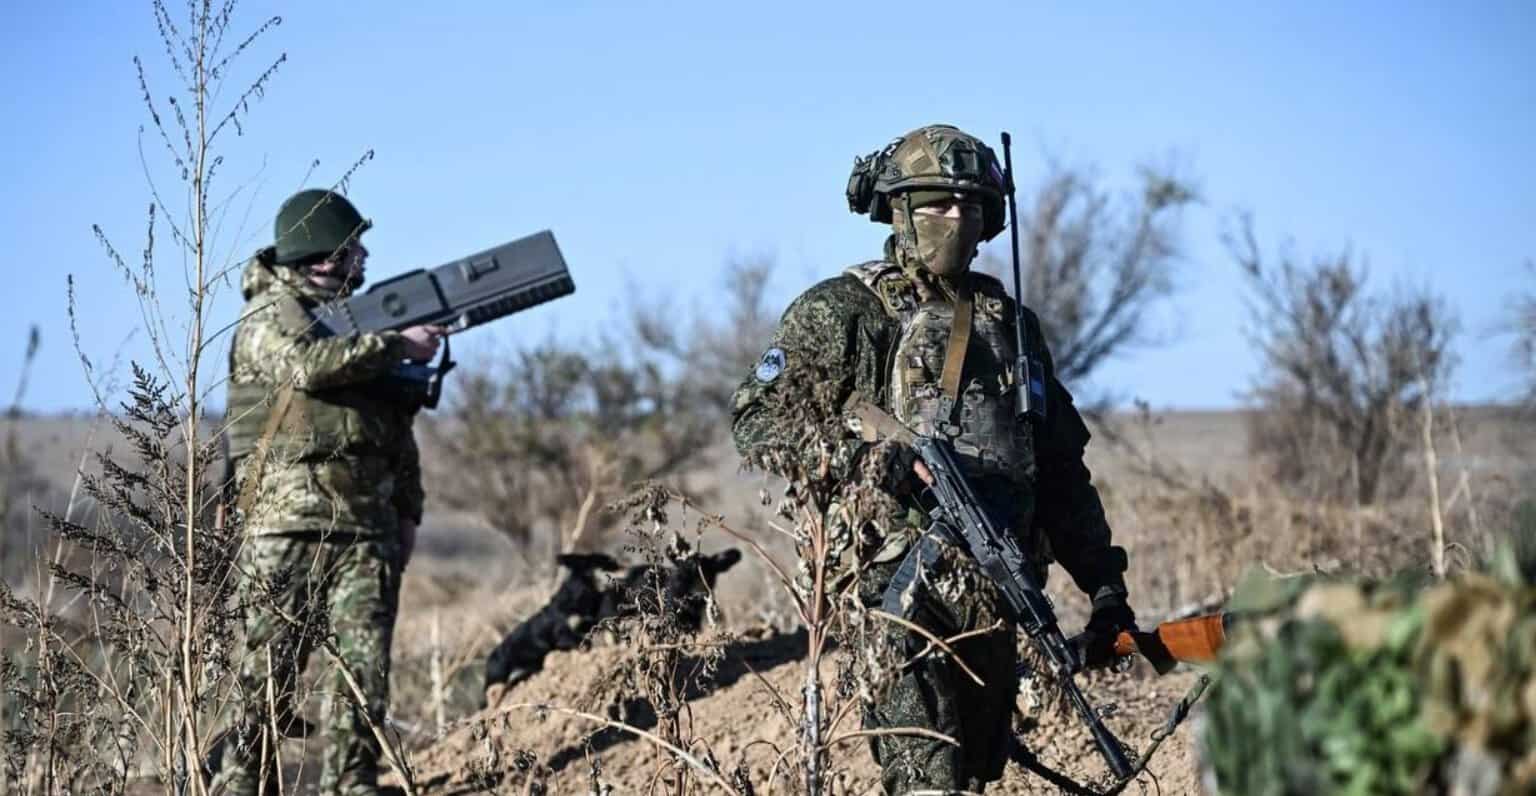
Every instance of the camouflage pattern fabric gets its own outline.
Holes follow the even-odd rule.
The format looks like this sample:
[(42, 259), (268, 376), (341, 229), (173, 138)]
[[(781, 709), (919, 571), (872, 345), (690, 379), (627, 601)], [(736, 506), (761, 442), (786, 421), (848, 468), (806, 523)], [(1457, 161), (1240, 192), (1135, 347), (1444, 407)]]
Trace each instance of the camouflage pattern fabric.
[(328, 694), (322, 792), (340, 794), (376, 794), (381, 749), (368, 721), (382, 728), (389, 700), (390, 647), (398, 603), (401, 567), (399, 545), (389, 540), (333, 540), (320, 533), (261, 536), (247, 540), (239, 561), (244, 577), (241, 596), (250, 609), (246, 624), (245, 652), (239, 680), (244, 708), (219, 775), (229, 794), (257, 794), (263, 769), (269, 774), (266, 793), (277, 793), (273, 732), (290, 737), (303, 735), (302, 707), (296, 689), (308, 659), (328, 634), (366, 699), (366, 714), (359, 710), (350, 686), (327, 658), (327, 674), (317, 686)]
[[(890, 688), (865, 712), (865, 727), (931, 729), (956, 740), (959, 747), (939, 739), (912, 734), (879, 735), (871, 739), (871, 753), (882, 769), (882, 783), (887, 793), (902, 794), (925, 789), (981, 791), (985, 783), (1001, 778), (1011, 744), (1011, 712), (1017, 693), (1015, 629), (1005, 621), (996, 632), (959, 640), (953, 647), (966, 666), (983, 681), (979, 684), (946, 655), (930, 654), (905, 667)], [(942, 638), (994, 624), (1003, 617), (1000, 594), (963, 552), (946, 544), (925, 591), (915, 602), (910, 620)], [(928, 646), (924, 638), (888, 622), (880, 629), (879, 642), (887, 646), (895, 660), (908, 660)], [(897, 566), (895, 561), (868, 567), (861, 582), (861, 599), (877, 606)]]
[(265, 427), (275, 394), (287, 384), (295, 388), (294, 399), (284, 414), (262, 465), (253, 503), (244, 523), (250, 535), (319, 530), (396, 539), (399, 517), (420, 521), (423, 501), (418, 453), (411, 426), (418, 405), (387, 377), (393, 367), (403, 361), (404, 339), (394, 332), (322, 338), (311, 320), (310, 307), (334, 297), (308, 284), (297, 271), (256, 259), (248, 265), (241, 283), (247, 303), (232, 346), (227, 416), (231, 458), (237, 458), (236, 481), (241, 484), (254, 470), (252, 451)]
[[(865, 267), (893, 277), (870, 281), (852, 273), (824, 281), (799, 296), (785, 313), (767, 351), (733, 396), (733, 433), (737, 448), (748, 462), (802, 461), (805, 469), (840, 483), (882, 473), (871, 486), (883, 492), (891, 487), (887, 466), (861, 467), (864, 457), (890, 454), (849, 434), (835, 443), (827, 468), (820, 467), (824, 452), (804, 443), (807, 431), (789, 408), (797, 402), (779, 391), (807, 389), (810, 383), (835, 385), (841, 400), (855, 392), (896, 415), (909, 406), (892, 406), (900, 395), (928, 396), (939, 374), (921, 351), (944, 351), (948, 332), (937, 323), (924, 326), (912, 360), (902, 357), (903, 340), (912, 341), (897, 306), (949, 300), (952, 288), (903, 264), (893, 241), (887, 241), (887, 260)], [(1101, 504), (1081, 457), (1089, 436), (1067, 390), (1055, 379), (1036, 318), (1027, 312), (1026, 339), (1045, 362), (1051, 409), (1047, 420), (1028, 431), (998, 426), (994, 403), (1004, 399), (1013, 347), (1013, 303), (995, 279), (966, 273), (985, 317), (970, 342), (961, 376), (963, 411), (957, 411), (959, 426), (933, 424), (971, 455), (979, 495), (1012, 523), (1043, 564), (1054, 555), (1086, 594), (1123, 600), (1125, 553), (1113, 545)], [(1014, 688), (1014, 629), (973, 639), (961, 654), (988, 685), (976, 688), (951, 662), (931, 657), (909, 668), (865, 717), (868, 727), (919, 727), (953, 735), (965, 745), (960, 752), (939, 740), (883, 736), (874, 745), (893, 793), (911, 789), (975, 787), (1000, 775)], [(917, 622), (941, 637), (984, 627), (998, 616), (996, 590), (967, 556), (957, 556), (921, 601)], [(833, 547), (863, 568), (868, 587), (928, 522), (922, 508), (910, 494), (887, 495), (901, 509), (862, 528), (843, 528)], [(892, 630), (888, 643), (919, 650), (924, 642), (913, 633)], [(878, 607), (882, 586), (862, 595), (870, 607)], [(838, 528), (844, 514), (834, 505), (828, 527)], [(801, 373), (826, 374), (813, 380), (796, 377)]]
[[(804, 430), (781, 409), (789, 403), (776, 393), (786, 385), (803, 385), (803, 380), (782, 377), (785, 370), (806, 369), (830, 374), (843, 398), (855, 392), (894, 413), (893, 362), (903, 329), (878, 296), (857, 277), (846, 274), (818, 283), (793, 301), (783, 316), (763, 358), (733, 394), (733, 436), (738, 451), (749, 461), (785, 456), (803, 458), (804, 469), (816, 469), (822, 454), (803, 441)], [(1033, 538), (1043, 538), (1040, 553), (1061, 563), (1084, 593), (1097, 596), (1106, 589), (1123, 594), (1124, 553), (1112, 540), (1101, 502), (1081, 457), (1090, 435), (1067, 390), (1056, 378), (1036, 318), (1026, 310), (1026, 337), (1044, 358), (1051, 406), (1048, 420), (1028, 431), (1030, 451), (1019, 453), (1018, 465), (1025, 475), (1010, 474), (1010, 484), (997, 484), (999, 502), (1027, 512), (1018, 526)], [(1004, 378), (1012, 357), (999, 357), (990, 343), (973, 336), (961, 379), (966, 391), (977, 403), (1002, 397), (993, 386)], [(857, 465), (869, 446), (850, 432), (835, 446), (826, 478), (844, 482), (857, 476)], [(906, 508), (899, 523), (879, 539), (857, 539), (859, 557), (868, 561), (889, 535), (909, 536), (927, 521), (916, 501), (894, 495)], [(977, 296), (996, 301), (1005, 319), (996, 328), (997, 336), (1012, 340), (1013, 303), (995, 279), (970, 273)], [(978, 406), (977, 416), (988, 415)], [(933, 292), (919, 297), (932, 300)]]
[(1304, 579), (1279, 583), (1253, 577), (1239, 589), (1233, 603), (1248, 614), (1224, 651), (1201, 739), (1202, 755), (1223, 794), (1286, 796), (1304, 794), (1457, 794), (1461, 796), (1507, 796), (1536, 793), (1536, 587), (1527, 581), (1470, 573), (1427, 587), (1423, 577), (1401, 578), (1384, 583)]

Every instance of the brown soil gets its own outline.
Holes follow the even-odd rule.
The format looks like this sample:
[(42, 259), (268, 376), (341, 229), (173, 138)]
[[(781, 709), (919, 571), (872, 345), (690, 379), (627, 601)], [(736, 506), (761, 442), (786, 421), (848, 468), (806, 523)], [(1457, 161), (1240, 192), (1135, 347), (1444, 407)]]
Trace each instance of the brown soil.
[[(594, 777), (617, 793), (676, 793), (672, 757), (654, 744), (570, 713), (618, 716), (609, 686), (625, 652), (614, 645), (588, 651), (551, 654), (543, 671), (514, 690), (503, 707), (474, 715), (454, 725), (438, 741), (411, 754), (415, 780), (423, 793), (527, 792), (530, 772), (553, 794), (593, 792)], [(777, 750), (792, 749), (798, 730), (777, 706), (771, 687), (796, 706), (803, 681), (803, 635), (773, 635), (765, 631), (732, 647), (720, 675), (722, 687), (691, 702), (691, 736), (699, 740), (689, 749), (700, 759), (713, 759), (727, 773), (744, 764), (758, 793), (795, 793), (803, 791), (797, 775), (780, 767), (776, 776), (770, 776)], [(1128, 674), (1103, 674), (1082, 682), (1097, 705), (1117, 705), (1108, 723), (1121, 738), (1140, 750), (1198, 675), (1183, 670), (1161, 678), (1139, 669)], [(1071, 716), (1045, 713), (1025, 738), (1046, 765), (1082, 783), (1107, 774), (1084, 730)], [(1146, 772), (1126, 793), (1200, 794), (1190, 724), (1186, 723), (1160, 748)], [(878, 772), (862, 739), (841, 745), (834, 754), (831, 794), (878, 794)], [(1012, 794), (1059, 793), (1059, 789), (1013, 763), (987, 793)], [(654, 716), (632, 704), (626, 719), (644, 729), (654, 729)]]

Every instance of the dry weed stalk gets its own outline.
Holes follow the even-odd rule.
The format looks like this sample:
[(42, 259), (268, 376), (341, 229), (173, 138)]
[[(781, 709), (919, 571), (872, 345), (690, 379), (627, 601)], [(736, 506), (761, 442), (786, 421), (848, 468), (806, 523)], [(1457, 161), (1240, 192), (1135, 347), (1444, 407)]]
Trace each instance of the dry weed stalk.
[[(208, 339), (205, 307), (215, 287), (211, 232), (214, 226), (212, 188), (222, 162), (213, 145), (227, 126), (238, 131), (251, 99), (262, 95), (282, 56), (255, 77), (226, 111), (210, 106), (229, 76), (232, 61), (279, 21), (275, 17), (226, 49), (235, 3), (190, 2), (184, 18), (175, 18), (162, 1), (151, 4), (167, 58), (180, 90), (157, 101), (141, 61), (135, 58), (142, 98), (188, 204), (180, 214), (167, 207), (146, 161), (151, 200), (141, 266), (130, 268), (99, 226), (92, 228), (113, 263), (135, 291), (142, 323), (148, 331), (158, 375), (137, 368), (126, 420), (116, 422), (139, 457), (130, 470), (103, 456), (104, 476), (86, 488), (115, 514), (91, 529), (59, 516), (48, 517), (56, 532), (91, 555), (91, 569), (82, 573), (61, 562), (51, 574), (87, 600), (97, 634), (60, 631), (62, 617), (49, 615), (46, 606), (12, 599), (7, 606), (10, 621), (27, 623), (37, 631), (41, 691), (54, 715), (46, 723), (33, 714), (30, 726), (49, 730), (28, 740), (49, 748), (50, 769), (71, 739), (61, 733), (59, 710), (110, 722), (109, 714), (141, 718), (131, 735), (149, 735), (165, 786), (202, 794), (201, 760), (207, 741), (206, 715), (213, 704), (218, 672), (228, 669), (231, 538), (204, 525), (212, 492), (206, 476), (215, 448), (200, 434), (206, 386), (198, 380)], [(163, 222), (182, 258), (187, 295), (183, 337), (170, 333), (178, 307), (161, 302), (156, 270), (156, 225)], [(112, 772), (86, 766), (71, 772), (95, 788), (122, 789), (131, 770), (131, 754)], [(66, 671), (78, 681), (63, 688), (55, 674)], [(158, 711), (146, 713), (144, 700), (153, 698)]]
[(3, 418), (4, 428), (3, 441), (0, 441), (0, 580), (7, 576), (4, 566), (15, 558), (9, 549), (12, 523), (21, 519), (14, 516), (18, 508), (18, 497), (35, 492), (41, 485), (33, 472), (31, 463), (22, 455), (17, 426), (20, 419), (27, 388), (29, 375), (40, 346), (40, 334), (37, 326), (33, 324), (28, 335), (23, 360), (18, 372), (16, 390)]
[[(242, 529), (213, 521), (222, 486), (210, 475), (220, 454), (217, 434), (208, 432), (204, 418), (207, 395), (220, 384), (201, 378), (211, 347), (226, 329), (210, 326), (207, 310), (219, 286), (240, 261), (220, 261), (213, 237), (239, 188), (216, 196), (224, 160), (215, 147), (224, 133), (241, 134), (252, 102), (261, 98), (286, 55), (279, 55), (250, 77), (226, 106), (214, 107), (237, 71), (237, 61), (282, 20), (270, 17), (242, 38), (234, 38), (236, 0), (189, 0), (182, 15), (158, 0), (150, 4), (176, 91), (156, 94), (142, 59), (133, 59), (150, 124), (141, 130), (140, 156), (151, 195), (142, 260), (131, 266), (99, 225), (92, 231), (136, 299), (140, 322), (147, 335), (153, 367), (134, 366), (128, 401), (111, 421), (130, 446), (130, 462), (99, 454), (100, 476), (81, 476), (81, 485), (101, 508), (89, 524), (65, 515), (43, 514), (62, 542), (48, 571), (47, 591), (41, 600), (24, 599), (0, 582), (0, 623), (24, 630), (28, 642), (0, 663), (5, 701), (4, 765), (6, 786), (30, 793), (124, 792), (144, 779), (173, 794), (206, 794), (204, 764), (214, 741), (214, 719), (231, 703), (237, 629), (244, 612), (237, 603), (235, 561)], [(172, 301), (160, 292), (163, 232), (183, 266)], [(160, 144), (178, 190), (162, 190), (144, 147), (145, 131)], [(75, 345), (101, 412), (112, 415), (76, 332)], [(53, 606), (55, 584), (74, 594), (68, 605)], [(72, 276), (68, 307), (73, 327), (77, 312)], [(169, 196), (186, 199), (180, 210), (166, 204)]]
[(699, 462), (723, 423), (734, 382), (772, 330), (772, 318), (764, 307), (765, 286), (774, 266), (770, 260), (730, 263), (725, 277), (726, 309), (723, 316), (680, 317), (673, 302), (638, 303), (614, 323), (631, 334), (589, 342), (570, 342), (552, 338), (517, 350), (507, 357), (463, 367), (448, 405), (424, 426), (426, 438), (440, 453), (431, 462), (485, 462), (493, 466), (443, 471), (435, 497), (451, 508), (473, 513), (523, 547), (532, 545), (542, 533), (549, 533), (548, 554), (599, 546), (614, 526), (596, 510), (621, 497), (633, 483), (676, 475)]
[[(883, 619), (866, 609), (859, 592), (859, 559), (882, 533), (871, 518), (889, 514), (891, 500), (870, 486), (866, 477), (843, 482), (828, 477), (838, 443), (846, 434), (835, 386), (812, 366), (781, 377), (795, 382), (776, 394), (804, 434), (794, 452), (759, 451), (749, 465), (786, 475), (789, 483), (775, 511), (792, 524), (798, 563), (793, 572), (777, 562), (757, 540), (726, 522), (722, 516), (702, 511), (695, 501), (678, 491), (652, 484), (637, 490), (618, 507), (631, 513), (635, 524), (648, 524), (657, 532), (667, 524), (669, 505), (682, 508), (685, 528), (689, 512), (698, 516), (690, 531), (696, 535), (715, 530), (745, 544), (773, 575), (792, 604), (806, 639), (800, 695), (791, 698), (760, 678), (784, 718), (797, 728), (795, 745), (783, 749), (763, 739), (748, 745), (767, 744), (775, 756), (760, 784), (772, 793), (783, 770), (798, 772), (795, 792), (825, 794), (842, 773), (833, 750), (852, 741), (892, 733), (929, 735), (953, 743), (952, 739), (918, 728), (893, 728), (871, 731), (844, 728), (842, 724), (880, 696), (906, 661), (887, 660), (885, 647), (873, 641)], [(739, 790), (752, 787), (751, 768), (743, 756), (732, 779)], [(948, 640), (930, 639), (935, 646), (923, 654), (947, 654)], [(707, 739), (694, 739), (708, 749)]]

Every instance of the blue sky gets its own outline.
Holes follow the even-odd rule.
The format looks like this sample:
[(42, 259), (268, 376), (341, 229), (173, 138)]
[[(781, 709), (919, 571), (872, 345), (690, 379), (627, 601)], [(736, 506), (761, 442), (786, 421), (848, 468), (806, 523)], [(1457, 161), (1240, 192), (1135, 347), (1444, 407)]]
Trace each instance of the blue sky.
[[(851, 159), (922, 123), (948, 121), (990, 139), (1013, 130), (1022, 186), (1034, 184), (1048, 155), (1071, 165), (1094, 164), (1109, 183), (1129, 190), (1137, 163), (1176, 156), (1199, 179), (1208, 202), (1187, 215), (1184, 290), (1160, 323), (1178, 334), (1165, 346), (1131, 353), (1104, 367), (1099, 386), (1164, 407), (1234, 406), (1258, 366), (1245, 339), (1241, 280), (1219, 242), (1223, 223), (1239, 207), (1253, 210), (1266, 245), (1293, 238), (1299, 252), (1363, 251), (1378, 286), (1428, 286), (1444, 293), (1464, 319), (1458, 398), (1485, 401), (1513, 393), (1506, 341), (1489, 336), (1512, 288), (1533, 283), (1521, 265), (1536, 252), (1536, 7), (1528, 3), (1173, 4), (878, 3), (372, 3), (245, 3), (240, 30), (276, 13), (284, 22), (241, 60), (248, 77), (282, 51), (289, 56), (238, 136), (224, 139), (223, 190), (242, 186), (218, 233), (224, 256), (244, 256), (267, 239), (275, 206), (300, 185), (330, 182), (367, 149), (376, 153), (351, 183), (351, 196), (377, 224), (368, 237), (373, 278), (450, 258), (543, 228), (553, 228), (578, 280), (578, 295), (461, 338), (459, 352), (482, 355), (519, 340), (599, 332), (635, 289), (682, 306), (708, 307), (727, 259), (768, 254), (780, 262), (773, 293), (781, 303), (812, 281), (878, 254), (883, 229), (847, 212), (842, 192)], [(146, 354), (133, 295), (103, 256), (89, 229), (96, 222), (130, 256), (142, 249), (147, 192), (137, 130), (146, 122), (130, 57), (144, 57), (158, 99), (173, 89), (146, 2), (8, 3), (0, 11), (3, 135), (0, 157), (0, 255), (13, 303), (0, 317), (0, 391), (10, 392), (29, 324), (41, 325), (44, 345), (26, 403), (41, 410), (91, 405), (65, 313), (65, 274), (77, 280), (82, 348), (97, 364)], [(168, 189), (174, 180), (154, 138), (144, 139), (151, 169)], [(175, 291), (181, 263), (162, 250), (162, 289)], [(233, 319), (238, 306), (231, 288), (216, 301), (214, 314)]]

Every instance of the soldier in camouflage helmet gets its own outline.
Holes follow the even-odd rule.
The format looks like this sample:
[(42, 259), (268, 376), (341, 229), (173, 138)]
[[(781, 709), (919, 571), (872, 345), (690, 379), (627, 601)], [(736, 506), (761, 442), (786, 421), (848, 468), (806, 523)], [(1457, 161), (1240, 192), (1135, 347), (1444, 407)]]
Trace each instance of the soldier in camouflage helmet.
[(358, 238), (370, 226), (347, 199), (330, 191), (306, 190), (288, 199), (277, 213), (274, 245), (259, 252), (246, 267), (241, 285), (246, 303), (231, 349), (227, 425), (237, 505), (247, 535), (239, 560), (248, 612), (241, 682), (245, 707), (228, 741), (220, 776), (227, 793), (255, 794), (262, 771), (267, 772), (266, 793), (275, 793), (274, 732), (292, 737), (308, 732), (294, 690), (314, 646), (331, 639), (367, 702), (361, 711), (339, 670), (325, 687), (332, 695), (322, 789), (329, 793), (376, 794), (380, 748), (369, 722), (382, 727), (388, 702), (389, 657), (401, 573), (411, 553), (424, 499), (412, 425), (419, 398), (391, 378), (391, 371), (406, 360), (429, 361), (445, 330), (428, 326), (343, 337), (325, 337), (315, 325), (310, 311), (362, 284), (367, 251)]
[[(883, 258), (854, 267), (805, 291), (787, 309), (767, 351), (734, 395), (733, 430), (737, 448), (752, 462), (796, 455), (802, 439), (782, 391), (807, 382), (788, 377), (796, 367), (829, 374), (844, 397), (856, 392), (918, 432), (950, 439), (970, 480), (998, 518), (1007, 518), (1042, 570), (1054, 558), (1093, 601), (1092, 619), (1076, 642), (1091, 666), (1108, 663), (1115, 632), (1135, 626), (1123, 577), (1128, 562), (1124, 550), (1113, 545), (1103, 509), (1082, 458), (1089, 434), (1066, 388), (1056, 380), (1037, 318), (1025, 310), (1024, 342), (1043, 377), (1044, 416), (1017, 420), (1010, 363), (1015, 361), (1015, 304), (996, 279), (968, 270), (978, 245), (1004, 229), (1005, 185), (996, 157), (983, 142), (951, 126), (935, 125), (913, 131), (856, 163), (847, 191), (852, 209), (892, 225)], [(978, 790), (1000, 776), (1012, 743), (1010, 717), (1017, 686), (1015, 632), (1005, 621), (1003, 630), (968, 636), (953, 647), (986, 685), (977, 685), (949, 660), (928, 655), (904, 667), (889, 693), (865, 714), (868, 728), (928, 728), (958, 740), (959, 747), (915, 734), (876, 735), (872, 745), (888, 792)], [(904, 506), (882, 534), (860, 534), (852, 547), (866, 604), (878, 608), (906, 550), (927, 524), (915, 453), (901, 442), (866, 443), (850, 433), (831, 458), (833, 480), (874, 479), (873, 487)], [(983, 629), (1008, 615), (1000, 594), (967, 556), (945, 543), (907, 617), (941, 638)], [(882, 635), (904, 661), (925, 644), (921, 637), (891, 623)]]

